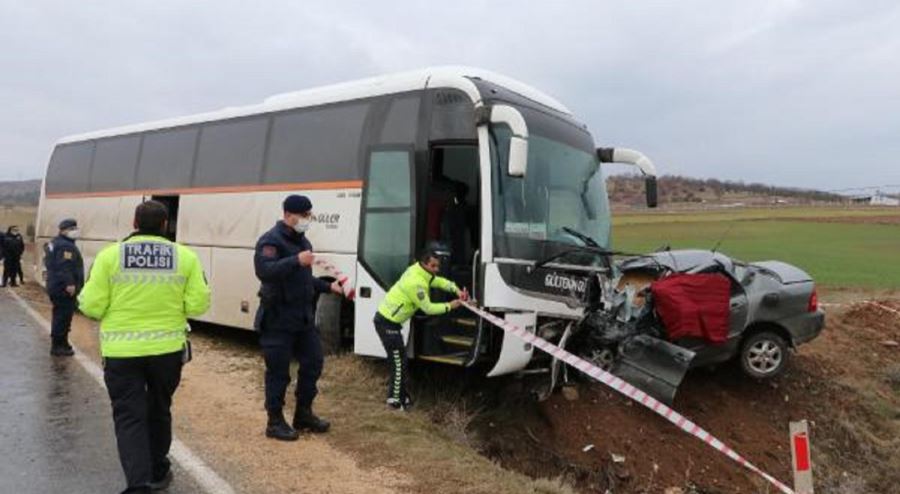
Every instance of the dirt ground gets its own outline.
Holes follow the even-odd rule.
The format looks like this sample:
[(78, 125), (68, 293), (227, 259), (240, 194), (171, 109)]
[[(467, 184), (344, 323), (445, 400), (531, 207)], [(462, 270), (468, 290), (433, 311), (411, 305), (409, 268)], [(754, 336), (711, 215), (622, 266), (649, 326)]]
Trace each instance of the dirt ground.
[[(332, 430), (326, 435), (302, 435), (298, 442), (286, 443), (264, 438), (266, 414), (263, 408), (263, 364), (254, 332), (196, 325), (191, 337), (195, 360), (184, 368), (181, 384), (173, 400), (174, 433), (235, 488), (236, 492), (267, 494), (291, 492), (350, 493), (433, 492), (567, 494), (574, 492), (564, 485), (551, 479), (533, 479), (524, 474), (503, 469), (467, 445), (464, 426), (458, 436), (447, 432), (448, 421), (434, 422), (427, 409), (409, 414), (388, 411), (383, 402), (383, 383), (388, 373), (384, 365), (349, 355), (328, 357), (315, 410), (333, 422)], [(96, 323), (76, 315), (70, 336), (72, 343), (90, 358), (99, 361)], [(41, 287), (30, 283), (15, 290), (48, 320), (51, 308)], [(294, 407), (292, 393), (288, 393), (285, 411), (291, 413)]]
[[(856, 303), (829, 307), (826, 331), (816, 340), (800, 348), (786, 372), (773, 382), (761, 383), (744, 378), (734, 365), (691, 371), (675, 399), (675, 408), (776, 478), (791, 484), (788, 422), (803, 419), (811, 420), (811, 443), (818, 493), (900, 493), (900, 349), (892, 342), (900, 341), (900, 298), (877, 300), (878, 305)], [(680, 487), (681, 492), (716, 493), (761, 493), (774, 491), (756, 477), (696, 439), (690, 437), (647, 410), (597, 384), (577, 386), (578, 398), (570, 401), (561, 392), (523, 414), (501, 407), (477, 420), (476, 429), (486, 431), (482, 450), (505, 466), (537, 475), (563, 471), (578, 488), (586, 492), (652, 493)], [(858, 292), (852, 298), (860, 301)]]
[[(578, 384), (576, 399), (559, 392), (540, 404), (518, 389), (519, 380), (489, 380), (442, 371), (418, 380), (421, 411), (400, 419), (378, 406), (384, 368), (351, 355), (337, 357), (326, 368), (317, 409), (336, 421), (335, 431), (326, 436), (305, 436), (297, 443), (283, 443), (262, 439), (265, 417), (262, 407), (262, 363), (251, 333), (224, 332), (200, 330), (193, 336), (196, 360), (187, 366), (175, 400), (176, 434), (241, 492), (573, 492), (624, 493), (760, 493), (775, 492), (756, 477), (652, 413), (595, 384)], [(785, 375), (770, 383), (751, 382), (732, 366), (690, 372), (679, 392), (674, 407), (763, 469), (790, 484), (789, 420), (810, 419), (812, 450), (818, 493), (900, 493), (900, 349), (890, 343), (900, 341), (900, 295), (894, 292), (824, 290), (821, 297), (834, 305), (827, 305), (827, 326), (821, 337), (799, 349)], [(94, 359), (98, 355), (95, 325), (77, 317), (72, 336), (75, 345)], [(40, 287), (30, 284), (18, 292), (47, 317), (50, 308)], [(415, 368), (416, 375), (427, 376), (427, 369)], [(858, 302), (873, 299), (878, 305)]]
[[(334, 448), (321, 436), (304, 435), (296, 444), (261, 439), (265, 424), (265, 412), (263, 408), (262, 369), (260, 356), (243, 348), (219, 342), (207, 335), (199, 334), (192, 338), (196, 360), (185, 367), (181, 384), (174, 399), (175, 434), (212, 464), (240, 492), (267, 493), (301, 492), (348, 493), (356, 492), (379, 493), (401, 492), (409, 480), (401, 474), (384, 468), (361, 469), (351, 456)], [(74, 321), (71, 336), (72, 343), (88, 356), (98, 361), (99, 350), (94, 323), (78, 316)], [(50, 306), (39, 287), (29, 284), (19, 294), (48, 319)]]

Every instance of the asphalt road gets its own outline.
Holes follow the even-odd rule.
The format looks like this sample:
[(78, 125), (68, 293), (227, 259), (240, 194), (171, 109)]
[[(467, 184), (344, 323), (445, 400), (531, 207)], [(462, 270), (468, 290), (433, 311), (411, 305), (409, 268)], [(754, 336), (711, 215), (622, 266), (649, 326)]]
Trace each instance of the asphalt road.
[[(109, 399), (105, 389), (73, 358), (49, 356), (49, 336), (41, 326), (3, 288), (0, 292), (0, 493), (117, 493), (124, 489), (125, 481), (118, 459)], [(204, 492), (174, 461), (175, 480), (167, 492), (173, 494)]]

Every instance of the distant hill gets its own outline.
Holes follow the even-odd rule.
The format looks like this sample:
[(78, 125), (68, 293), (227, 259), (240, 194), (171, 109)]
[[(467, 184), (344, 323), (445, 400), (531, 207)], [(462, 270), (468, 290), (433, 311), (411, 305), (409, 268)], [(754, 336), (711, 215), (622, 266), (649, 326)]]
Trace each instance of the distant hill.
[(40, 195), (41, 180), (29, 180), (25, 181), (0, 182), (0, 206), (37, 206)]
[[(751, 205), (774, 204), (809, 204), (836, 203), (847, 200), (846, 196), (814, 190), (780, 187), (756, 183), (733, 182), (714, 179), (699, 179), (680, 176), (664, 175), (658, 179), (659, 203), (671, 205)], [(644, 205), (644, 179), (637, 175), (613, 175), (608, 177), (607, 186), (612, 204), (617, 207), (629, 207)], [(36, 206), (39, 200), (41, 181), (37, 180), (10, 182), (0, 182), (0, 206)]]
[[(658, 199), (660, 205), (728, 205), (733, 206), (775, 204), (820, 204), (845, 202), (847, 197), (832, 193), (807, 189), (780, 187), (756, 183), (733, 182), (714, 179), (699, 179), (680, 176), (665, 175), (658, 178)], [(613, 175), (607, 178), (607, 186), (611, 203), (616, 207), (631, 207), (645, 205), (644, 179), (637, 175)]]

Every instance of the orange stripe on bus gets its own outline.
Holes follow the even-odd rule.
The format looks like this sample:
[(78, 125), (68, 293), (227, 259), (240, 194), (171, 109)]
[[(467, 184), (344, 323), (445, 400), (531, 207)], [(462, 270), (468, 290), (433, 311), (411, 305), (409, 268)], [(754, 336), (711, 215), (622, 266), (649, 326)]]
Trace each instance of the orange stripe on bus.
[(320, 190), (354, 188), (362, 188), (363, 182), (359, 180), (341, 181), (320, 182), (254, 185), (206, 187), (188, 188), (160, 189), (113, 191), (106, 191), (75, 193), (54, 193), (46, 194), (47, 198), (109, 197), (141, 195), (183, 195), (229, 193), (242, 192), (287, 191), (296, 189), (305, 190)]

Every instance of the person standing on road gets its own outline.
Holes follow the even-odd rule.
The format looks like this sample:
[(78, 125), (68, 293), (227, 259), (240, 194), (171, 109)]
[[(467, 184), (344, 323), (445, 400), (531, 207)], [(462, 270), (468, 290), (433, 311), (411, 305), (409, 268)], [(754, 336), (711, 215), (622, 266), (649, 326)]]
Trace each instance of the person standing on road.
[(77, 297), (84, 284), (84, 269), (82, 256), (76, 244), (76, 240), (79, 236), (79, 230), (75, 219), (65, 219), (59, 223), (59, 234), (46, 245), (44, 255), (44, 262), (47, 272), (46, 289), (52, 304), (51, 345), (50, 354), (54, 356), (71, 356), (75, 353), (67, 340), (73, 316), (77, 306)]
[[(0, 226), (0, 261), (4, 261), (5, 257), (4, 249), (5, 233)], [(4, 283), (0, 283), (0, 287), (5, 286), (5, 275), (0, 275), (0, 280)], [(4, 269), (1, 264), (0, 269)]]
[(122, 241), (106, 247), (97, 255), (86, 284), (79, 297), (79, 308), (87, 316), (100, 321), (100, 346), (104, 364), (104, 378), (112, 405), (119, 457), (127, 482), (125, 493), (148, 493), (166, 488), (172, 481), (171, 463), (167, 457), (172, 439), (170, 409), (173, 395), (180, 382), (182, 367), (190, 358), (190, 347), (186, 337), (187, 318), (201, 316), (210, 307), (210, 291), (198, 256), (190, 249), (164, 238), (169, 217), (165, 205), (157, 201), (147, 201), (137, 206), (134, 221), (136, 231)]
[[(283, 218), (259, 238), (255, 248), (254, 263), (256, 276), (261, 281), (260, 306), (255, 317), (255, 327), (260, 333), (260, 342), (265, 362), (265, 405), (268, 415), (265, 436), (279, 440), (296, 440), (301, 430), (323, 433), (328, 431), (330, 423), (313, 414), (312, 405), (317, 393), (317, 382), (321, 374), (324, 360), (319, 329), (315, 326), (314, 305), (318, 294), (331, 292), (339, 295), (343, 293), (338, 282), (329, 283), (313, 276), (311, 267), (314, 260), (313, 248), (305, 234), (311, 222), (313, 203), (304, 195), (290, 195), (283, 201)], [(285, 420), (283, 410), (286, 390), (290, 383), (290, 364), (293, 357), (299, 361), (296, 389), (296, 409), (290, 426)]]
[[(408, 362), (406, 348), (401, 331), (403, 323), (409, 320), (418, 309), (428, 315), (443, 315), (459, 307), (462, 301), (468, 300), (468, 294), (465, 289), (461, 290), (451, 281), (437, 275), (441, 267), (439, 255), (434, 249), (425, 249), (419, 256), (417, 262), (410, 266), (390, 289), (379, 306), (374, 318), (375, 329), (384, 347), (391, 366), (386, 404), (393, 409), (409, 410), (412, 406), (412, 400), (407, 389), (408, 379)], [(458, 297), (450, 302), (434, 303), (430, 301), (430, 291), (432, 287), (448, 292)]]
[(21, 279), (21, 257), (24, 251), (24, 241), (16, 225), (9, 227), (3, 240), (4, 262), (4, 271), (2, 279), (2, 286), (8, 285), (12, 287), (18, 286), (17, 279)]

